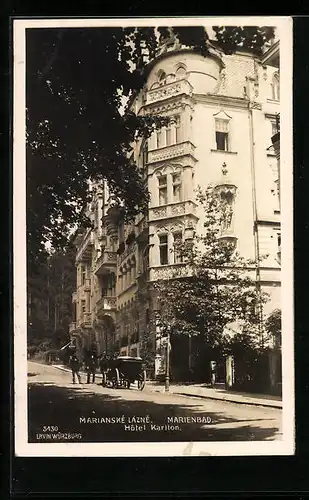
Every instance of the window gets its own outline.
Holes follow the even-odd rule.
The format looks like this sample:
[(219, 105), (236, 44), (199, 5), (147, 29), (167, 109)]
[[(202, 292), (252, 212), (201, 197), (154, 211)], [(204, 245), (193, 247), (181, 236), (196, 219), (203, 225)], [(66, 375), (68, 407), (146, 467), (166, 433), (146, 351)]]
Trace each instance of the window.
[(216, 125), (215, 129), (216, 135), (216, 146), (217, 150), (228, 151), (229, 149), (229, 124), (228, 120), (222, 119), (216, 119)]
[(180, 143), (182, 139), (181, 136), (180, 118), (180, 117), (181, 116), (176, 116), (175, 119), (176, 135), (176, 143)]
[(147, 166), (148, 154), (148, 145), (147, 141), (146, 141), (143, 146), (142, 153), (142, 165), (143, 173), (145, 174)]
[(163, 265), (168, 264), (168, 238), (167, 234), (163, 235), (160, 235), (159, 238), (160, 258), (160, 265)]
[(82, 266), (81, 269), (81, 281), (82, 285), (85, 285), (86, 277), (86, 270), (85, 266)]
[(179, 263), (183, 262), (183, 258), (180, 250), (180, 246), (182, 243), (182, 232), (177, 232), (173, 234), (174, 240), (174, 263)]
[(82, 314), (86, 313), (86, 302), (87, 301), (83, 300), (81, 302), (81, 310)]
[(272, 84), (272, 99), (277, 100), (281, 99), (280, 98), (280, 82), (279, 75), (280, 74), (276, 73), (273, 75)]
[(158, 79), (161, 83), (166, 77), (166, 73), (163, 70), (159, 70), (158, 73)]
[(159, 185), (159, 205), (163, 205), (167, 204), (167, 177), (165, 174), (164, 176), (160, 176), (158, 179)]
[(181, 174), (179, 173), (177, 173), (172, 175), (173, 193), (173, 201), (176, 202), (181, 201)]
[(277, 122), (275, 120), (271, 120), (271, 131), (272, 129), (271, 135), (272, 133), (271, 137), (275, 135), (278, 131)]
[(183, 66), (179, 66), (176, 71), (176, 75), (177, 79), (181, 79), (185, 77), (186, 75), (186, 68)]
[(277, 235), (277, 245), (279, 250), (281, 250), (281, 235), (279, 232)]
[(157, 149), (161, 148), (162, 146), (162, 130), (160, 129), (161, 130), (157, 130), (156, 137), (157, 135)]
[(166, 146), (171, 145), (171, 129), (169, 125), (166, 129), (166, 145), (168, 145)]

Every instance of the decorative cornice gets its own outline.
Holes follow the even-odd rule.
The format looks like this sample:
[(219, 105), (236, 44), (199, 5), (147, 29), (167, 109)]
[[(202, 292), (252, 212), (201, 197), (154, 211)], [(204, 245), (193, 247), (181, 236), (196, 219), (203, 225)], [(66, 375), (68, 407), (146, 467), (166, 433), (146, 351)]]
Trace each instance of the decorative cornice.
[(202, 102), (208, 104), (214, 105), (220, 107), (241, 108), (248, 109), (248, 99), (243, 99), (245, 98), (227, 96), (215, 94), (197, 94), (193, 93), (193, 97), (196, 102)]

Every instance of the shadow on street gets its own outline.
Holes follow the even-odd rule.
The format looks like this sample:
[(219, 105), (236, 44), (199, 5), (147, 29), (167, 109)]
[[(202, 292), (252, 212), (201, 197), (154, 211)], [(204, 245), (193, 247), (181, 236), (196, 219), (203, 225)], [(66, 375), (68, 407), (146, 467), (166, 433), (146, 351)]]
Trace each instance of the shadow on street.
[[(119, 395), (100, 393), (94, 393), (89, 385), (89, 392), (86, 386), (60, 387), (52, 383), (31, 382), (28, 386), (28, 408), (29, 416), (28, 420), (29, 442), (44, 442), (54, 438), (49, 436), (41, 437), (44, 432), (44, 426), (57, 426), (59, 433), (80, 434), (80, 438), (70, 438), (70, 442), (139, 442), (178, 441), (236, 441), (269, 440), (278, 439), (278, 430), (276, 418), (258, 418), (246, 417), (244, 408), (244, 419), (229, 417), (224, 412), (207, 411), (207, 403), (182, 404), (162, 399), (158, 402), (143, 400), (138, 397), (134, 400), (123, 397), (123, 390), (119, 390)], [(208, 423), (199, 423), (195, 422), (185, 423), (168, 421), (168, 417), (193, 417), (206, 417)], [(132, 422), (132, 417), (149, 416), (150, 423), (144, 426), (139, 423)], [(105, 417), (123, 417), (123, 422), (113, 423), (102, 422)], [(67, 438), (57, 436), (57, 442), (67, 442)], [(141, 425), (142, 429), (135, 429), (136, 425)], [(270, 426), (265, 428), (266, 420)], [(159, 426), (171, 426), (162, 429)]]

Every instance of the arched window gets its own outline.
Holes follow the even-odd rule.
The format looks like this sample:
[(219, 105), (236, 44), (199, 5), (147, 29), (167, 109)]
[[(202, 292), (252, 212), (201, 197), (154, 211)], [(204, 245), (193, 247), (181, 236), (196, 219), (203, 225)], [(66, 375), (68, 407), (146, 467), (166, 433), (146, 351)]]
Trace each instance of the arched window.
[(278, 73), (274, 73), (272, 80), (272, 99), (277, 100), (281, 99), (280, 98), (280, 80), (279, 75)]
[(163, 83), (163, 81), (164, 81), (166, 77), (166, 73), (162, 70), (159, 70), (157, 74), (158, 77), (158, 81)]
[(181, 79), (185, 77), (186, 75), (186, 69), (185, 65), (182, 64), (178, 66), (176, 70), (176, 77), (177, 79)]

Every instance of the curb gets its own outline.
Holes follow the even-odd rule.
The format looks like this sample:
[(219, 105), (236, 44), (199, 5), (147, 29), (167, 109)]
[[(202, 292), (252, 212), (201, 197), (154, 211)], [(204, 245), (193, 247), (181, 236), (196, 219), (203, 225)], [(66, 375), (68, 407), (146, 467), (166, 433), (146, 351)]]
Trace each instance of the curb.
[[(232, 399), (224, 397), (213, 397), (215, 396), (196, 394), (171, 391), (170, 390), (170, 394), (180, 395), (182, 396), (198, 398), (205, 399), (210, 399), (216, 401), (224, 401), (230, 403), (256, 406), (267, 407), (278, 409), (282, 409), (282, 403), (278, 402), (278, 404), (271, 403), (269, 404), (252, 400), (246, 401)], [(71, 372), (71, 370), (65, 367), (58, 365), (52, 365), (56, 368), (67, 372)], [(161, 393), (161, 390), (155, 389), (151, 392), (156, 392)], [(97, 374), (95, 375), (101, 378), (101, 374)], [(81, 374), (86, 375), (86, 372), (80, 372)]]
[(253, 400), (248, 401), (238, 400), (228, 398), (224, 397), (220, 398), (212, 396), (205, 395), (201, 395), (177, 392), (173, 392), (173, 394), (177, 394), (182, 395), (188, 397), (192, 397), (206, 399), (210, 399), (216, 401), (222, 401), (230, 403), (247, 405), (264, 407), (278, 409), (282, 409), (282, 404), (267, 404), (262, 402), (258, 402)]

